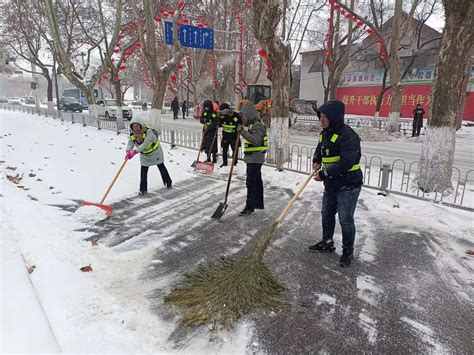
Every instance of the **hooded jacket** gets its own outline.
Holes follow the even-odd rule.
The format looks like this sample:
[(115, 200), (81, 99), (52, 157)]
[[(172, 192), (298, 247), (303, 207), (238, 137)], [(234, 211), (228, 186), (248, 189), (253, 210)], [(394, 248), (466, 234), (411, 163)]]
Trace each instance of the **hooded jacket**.
[[(324, 182), (325, 189), (328, 191), (341, 191), (354, 189), (360, 187), (363, 183), (363, 177), (361, 169), (358, 166), (361, 156), (361, 151), (360, 138), (354, 130), (344, 123), (344, 117), (345, 111), (344, 104), (339, 100), (330, 101), (323, 105), (316, 111), (319, 118), (322, 112), (326, 115), (329, 121), (329, 127), (325, 129), (320, 133), (319, 140), (313, 159), (313, 163), (323, 164), (322, 168), (318, 174)], [(336, 161), (329, 163), (323, 163), (323, 156), (340, 157), (333, 159)]]
[[(221, 105), (221, 109), (218, 113), (219, 119), (220, 119), (219, 124), (223, 128), (222, 133), (222, 141), (236, 142), (235, 141), (238, 135), (237, 131), (237, 127), (243, 123), (240, 115), (229, 108), (222, 109), (224, 105)], [(231, 133), (230, 130), (234, 130)]]
[(201, 115), (200, 121), (204, 126), (204, 134), (203, 141), (201, 147), (201, 151), (204, 150), (206, 154), (215, 153), (218, 151), (217, 144), (217, 133), (219, 125), (219, 118), (217, 114), (214, 110), (213, 102), (209, 100), (205, 100), (203, 103), (203, 109)]
[[(151, 128), (146, 126), (142, 118), (137, 116), (135, 116), (130, 122), (130, 127), (131, 131), (130, 136), (126, 150), (127, 152), (135, 149), (137, 153), (141, 153), (140, 155), (140, 164), (143, 166), (151, 166), (161, 164), (164, 162), (164, 157), (162, 148), (161, 144), (153, 151), (151, 153), (145, 154), (142, 153), (151, 143), (155, 143), (159, 141), (157, 136)], [(142, 143), (140, 143), (136, 140), (132, 140), (133, 132), (132, 128), (131, 128), (134, 123), (140, 124), (144, 129), (144, 133), (145, 137)]]
[[(245, 139), (255, 146), (259, 146), (263, 145), (264, 139), (266, 135), (266, 128), (260, 120), (259, 120), (257, 111), (253, 103), (249, 102), (242, 109), (242, 114), (247, 118), (247, 124), (249, 127), (248, 131), (242, 129), (240, 133), (244, 139)], [(257, 151), (249, 154), (245, 154), (244, 159), (245, 163), (264, 164), (266, 151)]]

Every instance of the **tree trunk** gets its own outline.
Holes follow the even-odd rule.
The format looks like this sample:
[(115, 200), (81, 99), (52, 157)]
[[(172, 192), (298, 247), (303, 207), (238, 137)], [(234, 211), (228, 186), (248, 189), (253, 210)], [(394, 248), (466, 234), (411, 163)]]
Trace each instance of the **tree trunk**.
[(152, 104), (151, 112), (149, 117), (151, 126), (161, 133), (161, 124), (162, 126), (161, 114), (163, 106), (163, 102), (166, 89), (166, 84), (162, 85), (157, 85), (153, 93)]
[(385, 67), (384, 72), (382, 83), (382, 87), (377, 99), (376, 107), (375, 118), (378, 119), (380, 115), (381, 105), (382, 107), (383, 100), (385, 93), (388, 89), (386, 86), (386, 81), (387, 75), (389, 68), (387, 67)]
[(456, 123), (456, 130), (459, 130), (461, 128), (464, 115), (465, 103), (467, 94), (466, 89), (467, 91), (467, 86), (471, 79), (472, 63), (473, 65), (472, 58), (469, 54), (466, 64), (466, 67), (462, 84), (461, 83), (460, 91), (462, 96), (461, 99), (460, 109), (458, 115), (458, 117)]
[(392, 100), (386, 128), (387, 131), (392, 133), (398, 131), (403, 89), (401, 82), (400, 71), (400, 59), (399, 54), (400, 40), (400, 27), (402, 7), (402, 0), (395, 0), (395, 11), (392, 21), (392, 31), (390, 35), (390, 54), (389, 58), (390, 64), (390, 78), (392, 93)]
[(451, 178), (455, 147), (456, 120), (461, 102), (459, 87), (464, 75), (464, 68), (474, 42), (474, 2), (470, 0), (443, 0), (446, 19), (441, 48), (436, 67), (436, 76), (434, 82), (430, 105), (430, 117), (428, 121), (427, 135), (423, 144), (420, 159), (417, 179), (418, 187), (424, 192), (437, 192), (441, 193), (452, 188)]
[(253, 0), (253, 7), (254, 14), (253, 19), (253, 25), (254, 35), (257, 40), (268, 53), (270, 62), (272, 66), (272, 113), (270, 139), (270, 144), (275, 148), (279, 147), (284, 148), (284, 160), (286, 160), (289, 154), (289, 97), (291, 85), (291, 48), (288, 42), (283, 42), (275, 32), (281, 18), (280, 0)]
[(117, 127), (117, 133), (119, 133), (119, 130), (125, 128), (124, 122), (123, 119), (123, 109), (122, 111), (123, 103), (123, 99), (121, 82), (119, 79), (115, 80), (114, 81), (114, 92), (116, 97), (117, 103), (116, 121)]

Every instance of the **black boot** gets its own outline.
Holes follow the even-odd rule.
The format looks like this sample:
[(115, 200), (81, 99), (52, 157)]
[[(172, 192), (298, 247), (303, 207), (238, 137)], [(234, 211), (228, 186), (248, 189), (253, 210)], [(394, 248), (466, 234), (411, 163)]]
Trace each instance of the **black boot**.
[(220, 165), (221, 168), (228, 165), (226, 164), (228, 163), (224, 163)]
[(247, 207), (245, 207), (239, 214), (240, 216), (244, 216), (249, 215), (254, 213), (254, 209), (251, 209)]
[(343, 250), (343, 253), (339, 261), (339, 266), (344, 267), (349, 267), (353, 258), (353, 251), (351, 250)]
[(215, 163), (213, 164), (217, 163), (217, 154), (213, 154), (213, 158), (212, 163)]
[(314, 245), (309, 246), (308, 248), (310, 252), (328, 252), (330, 253), (335, 251), (334, 243), (331, 239), (331, 241), (325, 241), (323, 240)]

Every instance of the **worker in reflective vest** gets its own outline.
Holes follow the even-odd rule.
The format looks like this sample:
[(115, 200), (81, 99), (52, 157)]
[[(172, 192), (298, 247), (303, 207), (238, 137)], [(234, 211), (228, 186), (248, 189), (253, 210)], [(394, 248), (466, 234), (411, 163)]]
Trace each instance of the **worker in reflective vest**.
[(141, 195), (147, 194), (147, 175), (150, 166), (156, 165), (160, 172), (164, 184), (168, 189), (172, 188), (172, 181), (168, 172), (164, 164), (164, 157), (162, 148), (158, 138), (158, 133), (150, 127), (146, 126), (140, 117), (135, 116), (130, 123), (130, 130), (131, 128), (130, 138), (126, 150), (126, 159), (131, 159), (138, 153), (140, 153), (140, 159), (141, 169), (139, 193)]
[(314, 180), (323, 181), (325, 188), (322, 205), (322, 240), (318, 243), (309, 247), (311, 252), (331, 252), (335, 250), (333, 239), (335, 224), (335, 215), (338, 214), (342, 232), (342, 238), (343, 252), (339, 262), (340, 266), (345, 267), (349, 266), (353, 258), (354, 241), (356, 232), (354, 220), (354, 214), (363, 181), (363, 176), (359, 164), (361, 156), (360, 138), (354, 130), (344, 123), (345, 106), (341, 101), (335, 100), (322, 105), (317, 111), (323, 131), (319, 134), (319, 139), (313, 159), (313, 169), (317, 171)]
[(243, 129), (243, 125), (239, 125), (237, 129), (243, 138), (244, 152), (244, 160), (247, 166), (246, 174), (247, 198), (245, 207), (240, 213), (241, 216), (249, 215), (254, 213), (255, 209), (264, 209), (264, 197), (263, 182), (261, 174), (261, 170), (262, 166), (265, 161), (265, 157), (268, 147), (268, 139), (265, 127), (258, 117), (258, 114), (254, 104), (249, 101), (242, 109), (242, 117), (244, 126), (248, 126), (248, 130)]
[(205, 100), (203, 103), (203, 110), (201, 116), (200, 121), (204, 126), (204, 135), (202, 144), (200, 148), (202, 152), (204, 150), (207, 155), (207, 161), (210, 162), (210, 158), (212, 153), (212, 162), (215, 163), (217, 162), (217, 154), (218, 150), (217, 145), (217, 133), (219, 126), (219, 118), (214, 108), (213, 102), (209, 100)]
[[(243, 122), (239, 114), (231, 109), (228, 103), (222, 103), (219, 108), (218, 117), (219, 115), (220, 125), (222, 128), (222, 139), (221, 143), (223, 163), (220, 167), (227, 166), (228, 164), (228, 152), (230, 146), (232, 150), (232, 154), (236, 144), (238, 134), (237, 127), (243, 123)], [(233, 164), (237, 165), (237, 158)]]

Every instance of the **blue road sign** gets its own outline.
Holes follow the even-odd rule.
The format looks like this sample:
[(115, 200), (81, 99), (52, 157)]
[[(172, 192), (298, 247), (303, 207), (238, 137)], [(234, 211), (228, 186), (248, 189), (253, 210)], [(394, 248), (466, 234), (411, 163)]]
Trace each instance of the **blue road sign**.
[[(179, 31), (178, 38), (181, 46), (188, 47), (205, 49), (212, 50), (214, 49), (213, 42), (213, 29), (205, 28), (200, 28), (196, 26), (186, 25), (181, 25)], [(173, 44), (173, 24), (170, 22), (165, 22), (165, 38), (166, 44), (171, 45)]]

